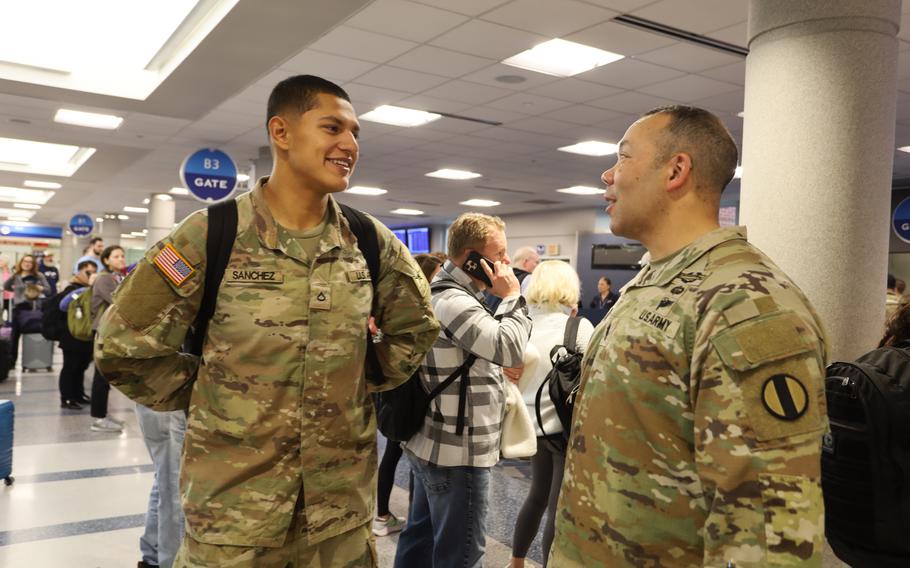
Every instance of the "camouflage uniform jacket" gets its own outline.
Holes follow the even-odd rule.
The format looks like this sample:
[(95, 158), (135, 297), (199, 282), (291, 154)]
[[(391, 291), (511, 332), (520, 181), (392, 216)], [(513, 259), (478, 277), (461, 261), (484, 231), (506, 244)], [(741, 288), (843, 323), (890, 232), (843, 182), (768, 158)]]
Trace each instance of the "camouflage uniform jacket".
[[(153, 248), (123, 282), (103, 318), (95, 352), (96, 363), (110, 382), (132, 399), (156, 410), (189, 409), (181, 476), (184, 509), (190, 536), (203, 543), (269, 547), (282, 546), (297, 503), (304, 508), (309, 543), (317, 543), (368, 522), (372, 512), (376, 465), (376, 426), (369, 392), (375, 388), (363, 378), (367, 323), (373, 292), (366, 262), (335, 202), (330, 198), (326, 230), (321, 237), (315, 261), (307, 257), (298, 241), (278, 226), (265, 203), (261, 182), (253, 191), (238, 198), (238, 232), (204, 344), (202, 359), (178, 351), (201, 303), (205, 271), (206, 211), (195, 212)], [(438, 335), (438, 324), (432, 313), (428, 283), (409, 253), (387, 228), (376, 221), (381, 261), (375, 317), (386, 336), (377, 346), (388, 390), (407, 380)], [(178, 285), (180, 264), (166, 265), (174, 250), (193, 272)], [(162, 263), (179, 274), (167, 276)]]
[(560, 568), (729, 566), (820, 566), (823, 540), (823, 506), (820, 485), (820, 441), (827, 422), (824, 393), (825, 335), (820, 320), (801, 291), (762, 253), (747, 242), (742, 228), (715, 229), (670, 257), (647, 265), (625, 289), (619, 301), (596, 330), (583, 362), (581, 393), (575, 410), (550, 564)]

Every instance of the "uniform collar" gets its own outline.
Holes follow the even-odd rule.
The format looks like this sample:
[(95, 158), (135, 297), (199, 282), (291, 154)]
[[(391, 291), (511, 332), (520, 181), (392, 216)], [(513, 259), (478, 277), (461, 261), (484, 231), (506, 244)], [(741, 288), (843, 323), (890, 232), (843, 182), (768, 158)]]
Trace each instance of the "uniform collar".
[(456, 283), (467, 291), (473, 294), (477, 299), (483, 303), (485, 298), (484, 293), (469, 275), (451, 261), (452, 260), (446, 260), (440, 271), (434, 279), (434, 281), (452, 281)]
[(747, 240), (745, 226), (719, 228), (703, 235), (682, 249), (661, 260), (650, 262), (637, 277), (634, 286), (663, 286), (669, 283), (687, 268), (709, 251), (723, 243), (735, 240)]
[[(299, 244), (284, 231), (279, 231), (279, 225), (268, 208), (263, 189), (269, 178), (265, 176), (259, 179), (254, 189), (250, 192), (253, 212), (253, 224), (255, 228), (260, 242), (264, 247), (274, 250), (279, 250), (303, 262), (309, 262)], [(338, 248), (345, 248), (355, 240), (346, 219), (334, 199), (329, 195), (327, 209), (326, 227), (316, 251), (317, 258)], [(285, 236), (284, 243), (280, 237)]]

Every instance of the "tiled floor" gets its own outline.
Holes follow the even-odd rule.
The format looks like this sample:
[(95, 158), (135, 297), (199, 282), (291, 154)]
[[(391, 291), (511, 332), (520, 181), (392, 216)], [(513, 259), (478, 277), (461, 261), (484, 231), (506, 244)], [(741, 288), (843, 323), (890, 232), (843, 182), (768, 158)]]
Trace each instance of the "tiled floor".
[[(16, 370), (0, 387), (0, 399), (12, 399), (16, 407), (14, 462), (15, 483), (10, 487), (0, 486), (0, 568), (41, 568), (66, 565), (82, 568), (119, 568), (135, 566), (140, 557), (138, 545), (152, 477), (150, 460), (141, 439), (132, 404), (116, 390), (111, 391), (110, 414), (127, 421), (122, 434), (91, 432), (88, 409), (73, 411), (59, 409), (56, 373), (22, 373)], [(511, 535), (517, 513), (528, 490), (528, 464), (509, 460), (494, 468), (491, 486), (492, 509), (488, 523), (486, 567), (499, 568), (508, 565)], [(405, 460), (401, 460), (391, 501), (391, 510), (400, 516), (407, 513), (407, 477)], [(398, 536), (379, 538), (380, 566), (391, 568)], [(541, 557), (538, 537), (530, 551), (527, 566), (538, 567)], [(828, 550), (823, 566), (831, 568), (847, 566), (837, 561)], [(91, 372), (86, 374), (86, 386), (90, 386)], [(385, 443), (380, 439), (380, 453)]]

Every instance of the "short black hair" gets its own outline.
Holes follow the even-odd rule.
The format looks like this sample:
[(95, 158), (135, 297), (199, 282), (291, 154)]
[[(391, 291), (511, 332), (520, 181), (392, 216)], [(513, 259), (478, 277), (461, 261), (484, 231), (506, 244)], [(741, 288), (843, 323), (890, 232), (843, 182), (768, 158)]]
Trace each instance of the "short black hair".
[(268, 123), (271, 118), (289, 110), (302, 114), (316, 106), (317, 95), (323, 93), (332, 95), (350, 102), (350, 98), (346, 91), (336, 84), (323, 78), (311, 75), (295, 75), (287, 78), (278, 83), (273, 89), (268, 99), (266, 125), (268, 131)]
[(97, 270), (97, 265), (94, 260), (86, 260), (79, 263), (78, 262), (77, 268), (77, 272), (80, 271), (84, 270), (86, 267), (91, 266), (95, 267)]
[(674, 152), (685, 152), (691, 156), (695, 173), (696, 186), (722, 192), (734, 177), (738, 159), (738, 150), (732, 136), (723, 123), (716, 115), (704, 109), (686, 105), (668, 105), (653, 109), (644, 114), (643, 117), (666, 113), (670, 118), (670, 123), (666, 126), (664, 140), (658, 144), (659, 151), (658, 162), (666, 161)]
[(607, 276), (603, 276), (599, 278), (599, 281), (605, 281), (608, 285), (612, 287), (612, 283), (610, 279), (611, 278), (605, 277)]
[(103, 238), (99, 236), (95, 236), (97, 237), (93, 237), (90, 241), (90, 245), (94, 245), (95, 243), (99, 241), (103, 241)]
[(888, 274), (887, 277), (887, 288), (890, 289), (894, 289), (896, 286), (896, 277), (892, 274)]

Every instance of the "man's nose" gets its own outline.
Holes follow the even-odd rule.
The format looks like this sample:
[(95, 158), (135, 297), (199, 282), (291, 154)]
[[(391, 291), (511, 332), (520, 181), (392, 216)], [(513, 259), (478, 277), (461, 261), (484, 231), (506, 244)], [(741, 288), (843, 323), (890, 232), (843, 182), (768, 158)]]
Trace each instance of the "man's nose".
[(613, 185), (613, 168), (610, 168), (602, 173), (601, 180), (608, 186)]

